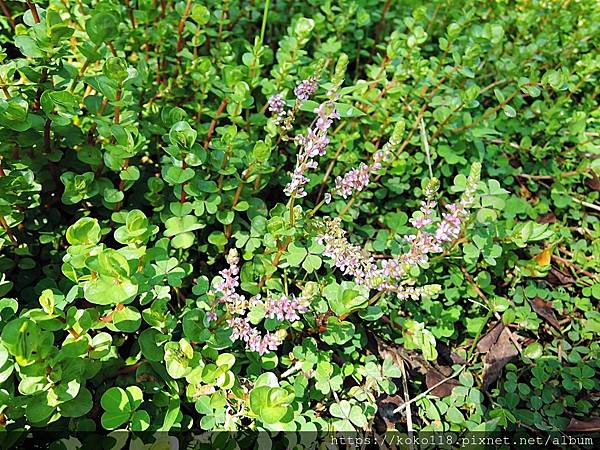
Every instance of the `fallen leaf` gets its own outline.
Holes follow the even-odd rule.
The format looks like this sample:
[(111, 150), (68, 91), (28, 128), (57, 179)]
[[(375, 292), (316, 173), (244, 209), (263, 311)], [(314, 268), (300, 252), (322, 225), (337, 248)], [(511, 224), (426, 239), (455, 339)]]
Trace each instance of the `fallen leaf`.
[(483, 384), (483, 390), (487, 391), (492, 384), (500, 377), (502, 370), (506, 364), (516, 356), (517, 356), (518, 352), (510, 337), (510, 330), (502, 325), (503, 328), (497, 340), (487, 354), (484, 361)]
[(442, 341), (436, 341), (436, 348), (438, 352), (438, 358), (436, 367), (440, 373), (448, 377), (453, 371), (451, 366), (454, 364), (465, 364), (466, 360), (462, 357), (453, 351), (452, 352), (452, 348)]
[(520, 196), (526, 199), (528, 199), (532, 198), (533, 195), (532, 195), (531, 191), (528, 190), (526, 186), (522, 184), (520, 187)]
[(550, 211), (549, 213), (537, 215), (536, 222), (542, 224), (548, 223), (549, 224), (555, 223), (557, 219), (555, 214), (553, 213), (555, 212)]
[[(457, 380), (453, 379), (449, 379), (432, 390), (429, 394), (442, 398), (450, 395), (455, 387), (459, 386), (460, 384)], [(426, 373), (426, 384), (428, 389), (434, 386), (439, 383), (447, 377), (442, 374), (438, 371), (434, 369), (431, 370)]]
[(572, 418), (568, 426), (564, 431), (567, 432), (584, 432), (589, 433), (596, 432), (600, 432), (600, 417), (594, 417), (587, 421), (579, 420)]
[(560, 332), (561, 332), (560, 325), (552, 308), (552, 303), (544, 301), (541, 297), (535, 297), (534, 299), (529, 301), (533, 309), (539, 316), (545, 320), (552, 326)]
[(551, 260), (552, 253), (553, 247), (549, 246), (544, 249), (544, 250), (534, 257), (534, 259), (538, 264), (542, 266), (546, 266), (550, 264)]
[(567, 286), (575, 283), (576, 280), (572, 277), (564, 272), (560, 270), (555, 267), (552, 267), (547, 277), (547, 281), (554, 286)]
[(377, 343), (379, 355), (383, 359), (388, 357), (399, 367), (404, 362), (408, 363), (409, 379), (411, 374), (416, 374), (425, 375), (433, 367), (432, 364), (424, 359), (421, 353), (416, 350), (407, 350), (403, 347), (399, 345), (387, 342), (375, 336)]
[(586, 180), (585, 184), (591, 189), (600, 192), (600, 180), (599, 178), (593, 170), (592, 170), (588, 173), (591, 173), (592, 177)]
[(401, 412), (395, 413), (393, 412), (405, 402), (400, 395), (394, 395), (392, 396), (387, 396), (378, 401), (377, 416), (383, 421), (384, 427), (377, 427), (382, 431), (395, 430), (395, 425), (401, 421), (402, 416)]
[(477, 344), (477, 350), (481, 353), (487, 353), (496, 342), (502, 331), (505, 326), (499, 321), (488, 333), (481, 338)]
[(451, 355), (452, 363), (454, 364), (458, 364), (463, 365), (467, 363), (467, 361), (465, 358), (454, 352), (452, 352)]

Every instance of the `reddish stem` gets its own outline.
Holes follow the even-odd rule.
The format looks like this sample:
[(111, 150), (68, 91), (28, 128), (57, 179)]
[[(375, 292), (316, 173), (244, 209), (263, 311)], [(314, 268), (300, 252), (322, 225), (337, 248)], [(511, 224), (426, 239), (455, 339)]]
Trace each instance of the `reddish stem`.
[[(188, 182), (184, 182), (183, 184), (182, 182), (181, 188), (180, 203), (185, 203), (187, 199), (187, 194), (185, 191), (185, 187), (187, 183)], [(184, 171), (187, 167), (185, 160), (186, 155), (184, 153), (182, 163), (182, 168)]]
[(27, 4), (31, 12), (35, 23), (40, 23), (40, 19), (36, 6), (33, 2), (29, 1), (27, 1)]
[(209, 126), (208, 132), (204, 144), (204, 149), (207, 150), (215, 130), (219, 117), (223, 112), (228, 102), (228, 97), (224, 97), (216, 112), (214, 117)]
[(7, 18), (9, 23), (14, 30), (16, 26), (16, 24), (12, 16), (12, 14), (9, 8), (4, 1), (5, 0), (0, 0), (0, 7)]
[(132, 24), (132, 28), (135, 29), (136, 29), (136, 23), (133, 9), (132, 8), (130, 2), (130, 0), (125, 0), (125, 4), (128, 9), (130, 19)]

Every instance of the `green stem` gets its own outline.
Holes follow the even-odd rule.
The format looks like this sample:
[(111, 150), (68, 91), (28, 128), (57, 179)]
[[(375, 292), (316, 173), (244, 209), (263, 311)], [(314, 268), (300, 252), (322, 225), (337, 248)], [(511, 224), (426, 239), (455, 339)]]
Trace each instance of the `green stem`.
[[(69, 88), (69, 92), (73, 92), (77, 84), (81, 78), (82, 78), (90, 64), (90, 60), (86, 58), (86, 59), (80, 70), (73, 80)], [(93, 51), (96, 52), (99, 48), (101, 44), (96, 44)]]
[(325, 202), (325, 200), (321, 200), (313, 209), (313, 210), (310, 211), (309, 216), (310, 217), (314, 216), (322, 206)]
[(260, 39), (260, 45), (262, 45), (264, 41), (264, 37), (266, 28), (267, 21), (269, 8), (270, 8), (270, 0), (266, 0), (265, 2), (262, 21)]
[(289, 208), (290, 222), (290, 226), (294, 227), (295, 223), (294, 210), (294, 206), (295, 196), (292, 194), (289, 201)]
[(466, 360), (469, 361), (471, 360), (471, 357), (482, 333), (486, 325), (493, 314), (493, 310), (489, 309), (484, 322), (478, 332), (474, 339), (472, 344), (468, 352)]
[(338, 217), (342, 218), (348, 211), (350, 208), (355, 202), (358, 194), (356, 193), (358, 192), (354, 192), (352, 197), (347, 203), (340, 213), (339, 213)]

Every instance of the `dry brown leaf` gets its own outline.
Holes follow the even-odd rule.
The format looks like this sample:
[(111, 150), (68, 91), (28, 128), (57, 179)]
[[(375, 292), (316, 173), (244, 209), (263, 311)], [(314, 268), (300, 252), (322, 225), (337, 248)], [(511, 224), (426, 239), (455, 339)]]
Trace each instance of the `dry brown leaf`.
[(477, 344), (477, 350), (481, 353), (487, 353), (496, 342), (502, 331), (505, 326), (499, 321), (488, 333), (481, 338)]
[(382, 420), (384, 427), (381, 431), (394, 430), (397, 423), (401, 421), (402, 416), (401, 413), (394, 413), (395, 410), (405, 402), (400, 395), (394, 395), (392, 396), (387, 396), (380, 400), (378, 402), (377, 416)]
[(570, 285), (575, 283), (577, 281), (573, 277), (560, 270), (555, 267), (552, 267), (547, 277), (547, 281), (554, 286), (565, 286)]
[(511, 334), (509, 329), (503, 326), (503, 328), (497, 340), (487, 354), (484, 362), (483, 385), (483, 390), (487, 391), (492, 384), (499, 378), (503, 368), (511, 360), (518, 355), (518, 351), (512, 341), (510, 336)]
[(542, 224), (547, 223), (551, 224), (556, 222), (557, 219), (555, 214), (553, 213), (555, 212), (550, 211), (549, 213), (537, 215), (536, 222)]
[(466, 363), (466, 360), (458, 354), (453, 351), (452, 348), (442, 341), (438, 341), (436, 344), (436, 348), (438, 352), (438, 356), (436, 368), (437, 368), (439, 372), (448, 377), (453, 371), (452, 366), (454, 364), (458, 364), (462, 365)]
[(520, 196), (526, 199), (529, 199), (533, 197), (533, 194), (528, 190), (526, 186), (522, 184), (520, 187)]
[(590, 172), (592, 176), (591, 178), (587, 179), (585, 183), (589, 188), (594, 190), (600, 192), (600, 179), (593, 170)]
[(600, 417), (594, 417), (587, 421), (579, 420), (572, 418), (569, 424), (565, 430), (565, 432), (586, 432), (584, 433), (600, 432)]
[[(442, 398), (450, 395), (455, 387), (461, 385), (458, 381), (454, 379), (449, 379), (443, 383), (432, 390), (429, 394)], [(447, 377), (442, 374), (438, 371), (434, 369), (431, 370), (426, 373), (426, 384), (429, 389), (438, 383), (439, 383)]]
[(423, 375), (425, 375), (433, 367), (431, 363), (424, 359), (421, 353), (415, 350), (407, 350), (402, 346), (386, 342), (383, 340), (375, 336), (377, 343), (379, 353), (382, 359), (389, 357), (399, 368), (403, 361), (408, 364), (409, 371)]
[(541, 297), (536, 297), (530, 301), (532, 308), (537, 314), (552, 326), (560, 332), (561, 332), (560, 325), (552, 308), (552, 303), (544, 301)]

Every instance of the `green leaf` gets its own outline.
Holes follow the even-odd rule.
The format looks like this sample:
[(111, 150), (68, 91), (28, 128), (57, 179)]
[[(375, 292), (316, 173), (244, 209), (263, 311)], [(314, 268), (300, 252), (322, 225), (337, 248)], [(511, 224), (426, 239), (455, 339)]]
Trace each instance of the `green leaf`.
[(15, 357), (15, 361), (22, 366), (26, 366), (34, 362), (38, 357), (38, 350), (43, 343), (41, 331), (36, 323), (26, 318), (19, 318), (10, 322), (4, 326), (1, 336), (3, 344), (10, 354)]
[(111, 411), (109, 412), (104, 412), (101, 417), (101, 423), (104, 428), (108, 430), (113, 430), (118, 428), (125, 423), (129, 421), (130, 417), (130, 412), (116, 411)]
[(176, 185), (184, 183), (192, 179), (195, 175), (195, 171), (191, 168), (182, 168), (173, 166), (168, 169), (164, 177), (164, 180), (171, 185)]
[(513, 118), (516, 117), (516, 112), (514, 108), (509, 105), (505, 105), (503, 108), (503, 111), (507, 117)]
[(43, 396), (37, 396), (31, 399), (29, 403), (27, 404), (26, 413), (25, 413), (29, 421), (33, 423), (46, 424), (46, 422), (55, 411), (56, 407), (49, 406)]
[(138, 291), (138, 285), (134, 284), (129, 280), (105, 275), (99, 275), (98, 277), (85, 283), (84, 286), (84, 296), (89, 302), (100, 305), (114, 305), (126, 303), (133, 300)]
[(37, 58), (41, 58), (45, 56), (44, 52), (40, 49), (35, 39), (34, 39), (29, 36), (25, 35), (15, 36), (14, 43), (20, 51), (25, 57)]
[(110, 348), (112, 344), (112, 336), (105, 332), (100, 332), (93, 337), (90, 345), (89, 354), (91, 358), (98, 359), (102, 358), (110, 352)]
[(187, 122), (183, 121), (179, 121), (172, 125), (169, 134), (169, 139), (172, 145), (177, 146), (188, 149), (192, 147), (195, 142), (197, 136), (197, 132), (191, 128), (191, 127)]
[(340, 345), (346, 343), (354, 336), (355, 328), (351, 322), (341, 321), (336, 317), (329, 317), (327, 324), (327, 331), (322, 336), (323, 341), (331, 345), (336, 344)]
[(403, 335), (406, 349), (420, 349), (427, 360), (435, 360), (437, 357), (436, 343), (435, 338), (431, 332), (425, 328), (423, 323), (412, 320), (406, 320), (403, 325)]
[(173, 217), (167, 220), (165, 224), (166, 229), (164, 233), (165, 237), (171, 237), (181, 233), (191, 232), (192, 231), (203, 228), (203, 225), (199, 224), (197, 217), (191, 215), (187, 215), (183, 217)]
[(128, 386), (126, 389), (126, 393), (128, 397), (130, 410), (136, 410), (143, 401), (143, 393), (141, 389), (137, 386)]
[(171, 243), (173, 248), (177, 249), (182, 248), (182, 249), (189, 248), (194, 244), (195, 238), (194, 234), (189, 232), (185, 232), (180, 234), (179, 234), (172, 239)]
[(302, 264), (302, 266), (308, 273), (312, 273), (320, 268), (322, 264), (322, 260), (319, 256), (310, 254), (306, 256), (306, 257)]
[(81, 387), (76, 397), (66, 402), (59, 405), (58, 409), (63, 417), (71, 417), (75, 418), (84, 416), (93, 408), (93, 400), (90, 392), (86, 387)]
[(342, 316), (367, 306), (368, 302), (368, 289), (363, 286), (359, 286), (351, 282), (344, 281), (340, 284), (334, 282), (326, 286), (323, 293), (332, 311), (338, 316)]
[(109, 328), (114, 329), (114, 331), (119, 331), (129, 333), (135, 332), (139, 327), (141, 323), (141, 315), (137, 309), (133, 307), (128, 306), (116, 310), (112, 315), (112, 322), (108, 323)]
[(147, 411), (141, 410), (134, 413), (131, 418), (131, 431), (143, 431), (149, 428), (151, 420), (150, 416)]
[(279, 422), (287, 414), (290, 397), (286, 390), (278, 387), (261, 386), (253, 388), (250, 394), (250, 407), (266, 424), (273, 424)]
[(131, 411), (129, 398), (125, 390), (119, 387), (111, 387), (102, 395), (101, 400), (101, 405), (105, 411), (122, 411), (129, 412)]
[(523, 356), (528, 358), (531, 359), (537, 359), (541, 357), (543, 353), (543, 346), (538, 342), (533, 342), (524, 349), (523, 350)]
[(94, 14), (86, 23), (85, 28), (91, 41), (95, 44), (100, 44), (103, 42), (112, 40), (117, 35), (119, 22), (118, 21), (118, 17), (111, 13), (105, 11), (101, 11)]
[(72, 245), (96, 245), (100, 240), (100, 236), (101, 230), (97, 220), (93, 218), (86, 217), (80, 219), (68, 228), (66, 234), (67, 241)]
[(307, 254), (307, 250), (303, 247), (296, 245), (296, 243), (291, 243), (288, 247), (288, 252), (286, 256), (286, 260), (288, 264), (292, 267), (298, 267), (302, 261), (303, 261)]
[(191, 8), (190, 18), (195, 21), (199, 25), (204, 25), (209, 22), (210, 18), (210, 11), (204, 5), (196, 4)]

